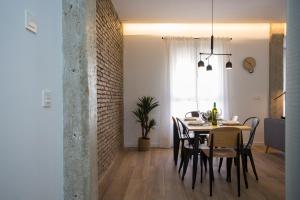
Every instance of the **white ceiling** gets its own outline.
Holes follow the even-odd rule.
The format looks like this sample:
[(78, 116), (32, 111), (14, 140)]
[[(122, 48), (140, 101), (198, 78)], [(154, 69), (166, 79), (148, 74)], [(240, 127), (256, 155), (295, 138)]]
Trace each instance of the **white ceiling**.
[[(211, 0), (112, 0), (113, 3), (122, 21), (135, 22), (209, 22), (211, 18)], [(215, 18), (217, 22), (281, 22), (285, 21), (286, 0), (214, 0), (214, 6)]]

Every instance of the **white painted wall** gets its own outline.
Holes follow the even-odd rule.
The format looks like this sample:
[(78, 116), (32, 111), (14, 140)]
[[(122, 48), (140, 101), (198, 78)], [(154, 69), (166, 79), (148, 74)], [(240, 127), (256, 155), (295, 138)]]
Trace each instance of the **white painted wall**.
[[(256, 134), (255, 142), (260, 143), (264, 142), (263, 136), (264, 130), (264, 118), (268, 117), (268, 109), (269, 87), (269, 40), (253, 40), (249, 39), (249, 40), (244, 39), (242, 40), (233, 40), (231, 47), (233, 55), (232, 60), (234, 69), (231, 72), (229, 78), (229, 89), (230, 103), (232, 115), (238, 115), (241, 120), (242, 121), (251, 116), (258, 116), (261, 120)], [(255, 72), (251, 74), (244, 70), (242, 64), (244, 58), (249, 56), (256, 59), (256, 65)]]
[[(1, 1), (0, 12), (0, 23), (1, 27), (0, 38), (0, 127), (0, 199), (7, 200), (56, 200), (63, 199), (63, 116), (62, 93), (62, 2), (58, 0), (45, 1), (35, 0), (11, 0), (9, 1)], [(38, 34), (32, 34), (24, 29), (24, 9), (30, 10), (37, 17), (38, 25)], [(52, 107), (48, 109), (41, 108), (42, 91), (43, 87), (51, 90), (53, 99)]]
[[(124, 138), (125, 146), (136, 146), (138, 138), (140, 134), (140, 129), (136, 123), (131, 112), (135, 107), (135, 103), (137, 98), (143, 95), (150, 95), (155, 97), (159, 100), (166, 101), (166, 92), (164, 87), (167, 75), (167, 53), (164, 40), (157, 36), (128, 36), (124, 37)], [(241, 39), (233, 40), (231, 44), (233, 68), (230, 74), (229, 93), (232, 115), (239, 115), (241, 122), (250, 116), (258, 116), (261, 120), (255, 140), (258, 143), (263, 143), (263, 119), (268, 116), (268, 100), (269, 76), (268, 72), (269, 66), (269, 43), (268, 39)], [(257, 66), (254, 73), (250, 74), (242, 68), (242, 63), (244, 58), (250, 56), (256, 58)], [(153, 115), (158, 121), (158, 128), (152, 132), (152, 146), (159, 146), (160, 126), (160, 114), (158, 109)]]
[[(153, 96), (161, 103), (165, 98), (165, 90), (164, 86), (167, 79), (167, 63), (166, 50), (163, 41), (157, 37), (137, 36), (125, 36), (124, 41), (124, 144), (128, 147), (133, 147), (137, 145), (137, 140), (141, 133), (141, 129), (135, 121), (132, 111), (136, 108), (137, 99), (142, 96)], [(162, 113), (161, 114), (159, 108), (154, 111), (152, 116), (157, 120), (157, 128), (150, 132), (152, 146), (159, 146), (159, 139), (160, 121)]]

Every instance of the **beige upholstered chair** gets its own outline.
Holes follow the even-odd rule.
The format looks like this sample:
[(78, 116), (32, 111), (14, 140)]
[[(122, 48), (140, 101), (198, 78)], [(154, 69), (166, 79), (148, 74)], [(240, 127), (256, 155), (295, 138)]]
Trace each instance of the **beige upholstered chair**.
[[(238, 191), (238, 196), (240, 196), (240, 157), (242, 141), (242, 137), (241, 130), (237, 128), (227, 127), (222, 127), (213, 129), (210, 133), (207, 146), (201, 146), (202, 156), (200, 157), (201, 167), (201, 183), (202, 181), (203, 164), (202, 157), (207, 157), (209, 161), (209, 177), (210, 191), (210, 195), (212, 195), (213, 168), (213, 157), (226, 157), (228, 162), (231, 164), (234, 157), (237, 161), (237, 165), (236, 170), (237, 168)], [(229, 165), (227, 168), (227, 181), (230, 181), (230, 171), (231, 167)]]

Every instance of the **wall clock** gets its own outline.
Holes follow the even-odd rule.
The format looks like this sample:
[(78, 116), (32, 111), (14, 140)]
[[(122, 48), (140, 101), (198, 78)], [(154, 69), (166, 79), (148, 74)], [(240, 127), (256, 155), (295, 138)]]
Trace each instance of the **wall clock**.
[(253, 73), (254, 71), (255, 66), (256, 68), (256, 60), (252, 57), (248, 57), (244, 59), (243, 64), (244, 69), (248, 71), (249, 73)]

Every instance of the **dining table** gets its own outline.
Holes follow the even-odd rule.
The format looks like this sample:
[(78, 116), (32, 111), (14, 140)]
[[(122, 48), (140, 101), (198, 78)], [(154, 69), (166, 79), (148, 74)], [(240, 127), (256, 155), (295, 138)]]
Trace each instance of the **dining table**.
[(221, 125), (223, 124), (215, 125), (215, 126), (208, 123), (201, 125), (190, 125), (189, 122), (191, 121), (185, 121), (183, 118), (183, 121), (186, 126), (188, 130), (189, 131), (198, 132), (202, 132), (208, 133), (212, 130), (216, 128), (223, 127), (231, 127), (238, 128), (242, 131), (250, 131), (251, 129), (252, 128), (246, 125), (239, 125), (241, 124), (235, 125)]
[[(194, 121), (195, 120), (189, 121), (191, 120), (182, 119), (181, 120), (185, 125), (188, 131), (194, 133), (194, 148), (197, 148), (198, 144), (199, 146), (200, 138), (201, 136), (209, 134), (211, 130), (221, 127), (231, 127), (240, 129), (242, 131), (247, 131), (247, 132), (251, 130), (251, 127), (250, 127), (246, 125), (239, 124), (227, 125), (223, 125), (221, 121), (218, 122), (218, 125), (210, 125), (212, 124), (208, 122), (201, 124), (197, 125), (189, 123), (190, 122)], [(195, 176), (193, 176), (193, 184), (195, 183), (197, 171), (198, 157), (199, 156), (193, 156), (193, 174), (195, 174)], [(231, 174), (229, 170), (229, 175), (227, 172), (227, 180), (231, 180)]]

